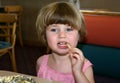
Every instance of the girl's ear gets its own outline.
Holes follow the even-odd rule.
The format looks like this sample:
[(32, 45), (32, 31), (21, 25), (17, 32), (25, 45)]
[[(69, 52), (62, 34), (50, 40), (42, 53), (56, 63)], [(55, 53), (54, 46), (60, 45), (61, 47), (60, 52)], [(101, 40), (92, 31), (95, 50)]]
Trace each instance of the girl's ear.
[(81, 40), (81, 37), (79, 31), (78, 32), (78, 42), (82, 41)]
[(47, 45), (46, 52), (48, 55), (51, 51), (49, 47)]
[(78, 42), (81, 42), (81, 38), (79, 36)]
[(82, 43), (86, 42), (86, 37), (84, 36), (80, 36), (78, 42)]

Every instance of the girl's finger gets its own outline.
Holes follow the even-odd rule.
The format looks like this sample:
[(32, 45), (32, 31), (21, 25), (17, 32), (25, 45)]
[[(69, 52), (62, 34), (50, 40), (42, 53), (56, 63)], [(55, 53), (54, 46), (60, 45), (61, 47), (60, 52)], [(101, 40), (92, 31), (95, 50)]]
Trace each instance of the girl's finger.
[(66, 43), (66, 44), (70, 51), (71, 52), (69, 52), (71, 56), (72, 54), (72, 57), (77, 59), (80, 60), (84, 60), (84, 58), (83, 54), (81, 50), (76, 48), (72, 49), (71, 45), (69, 44), (71, 43)]
[(80, 60), (80, 57), (78, 53), (74, 53), (73, 52), (72, 57), (78, 60)]
[(83, 54), (81, 50), (77, 48), (74, 48), (72, 51), (73, 54), (78, 55), (80, 60), (84, 60), (84, 58)]

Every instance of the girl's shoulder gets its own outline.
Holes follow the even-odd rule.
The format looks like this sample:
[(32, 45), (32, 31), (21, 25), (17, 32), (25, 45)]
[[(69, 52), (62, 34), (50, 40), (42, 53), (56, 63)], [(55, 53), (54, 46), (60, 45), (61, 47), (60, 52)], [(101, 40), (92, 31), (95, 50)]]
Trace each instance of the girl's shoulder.
[(48, 57), (50, 55), (44, 55), (40, 56), (37, 60), (37, 64), (41, 64), (41, 63), (45, 57)]
[(43, 58), (43, 56), (41, 56), (37, 59), (36, 63), (36, 67), (37, 73), (39, 69)]
[(89, 61), (86, 57), (84, 62), (88, 62)]
[(87, 58), (85, 57), (84, 63), (85, 62), (92, 62)]
[(44, 56), (40, 56), (37, 60), (37, 64), (41, 64), (42, 60)]
[(39, 69), (44, 60), (42, 60), (48, 57), (48, 55), (43, 55), (41, 56), (37, 59), (36, 63), (37, 71)]

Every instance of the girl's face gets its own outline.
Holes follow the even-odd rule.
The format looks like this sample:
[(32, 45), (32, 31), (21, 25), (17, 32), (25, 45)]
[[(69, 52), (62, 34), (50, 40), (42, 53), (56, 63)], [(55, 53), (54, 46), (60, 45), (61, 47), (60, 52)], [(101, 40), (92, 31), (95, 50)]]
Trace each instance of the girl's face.
[(51, 24), (53, 25), (49, 25), (46, 30), (46, 37), (48, 44), (49, 48), (53, 51), (52, 52), (62, 55), (63, 55), (67, 54), (69, 50), (66, 44), (69, 43), (73, 48), (76, 47), (77, 43), (79, 39), (79, 35), (78, 30), (75, 29), (70, 26), (69, 26), (66, 24)]

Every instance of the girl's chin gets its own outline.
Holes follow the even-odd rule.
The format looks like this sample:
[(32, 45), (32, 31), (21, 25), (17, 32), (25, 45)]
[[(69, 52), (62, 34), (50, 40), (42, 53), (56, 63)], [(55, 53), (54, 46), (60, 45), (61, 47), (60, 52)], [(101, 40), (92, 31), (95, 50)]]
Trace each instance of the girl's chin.
[(69, 52), (69, 50), (65, 49), (67, 50), (57, 50), (53, 52), (60, 55), (67, 55)]
[(69, 53), (67, 52), (57, 52), (57, 54), (62, 55), (67, 55)]

